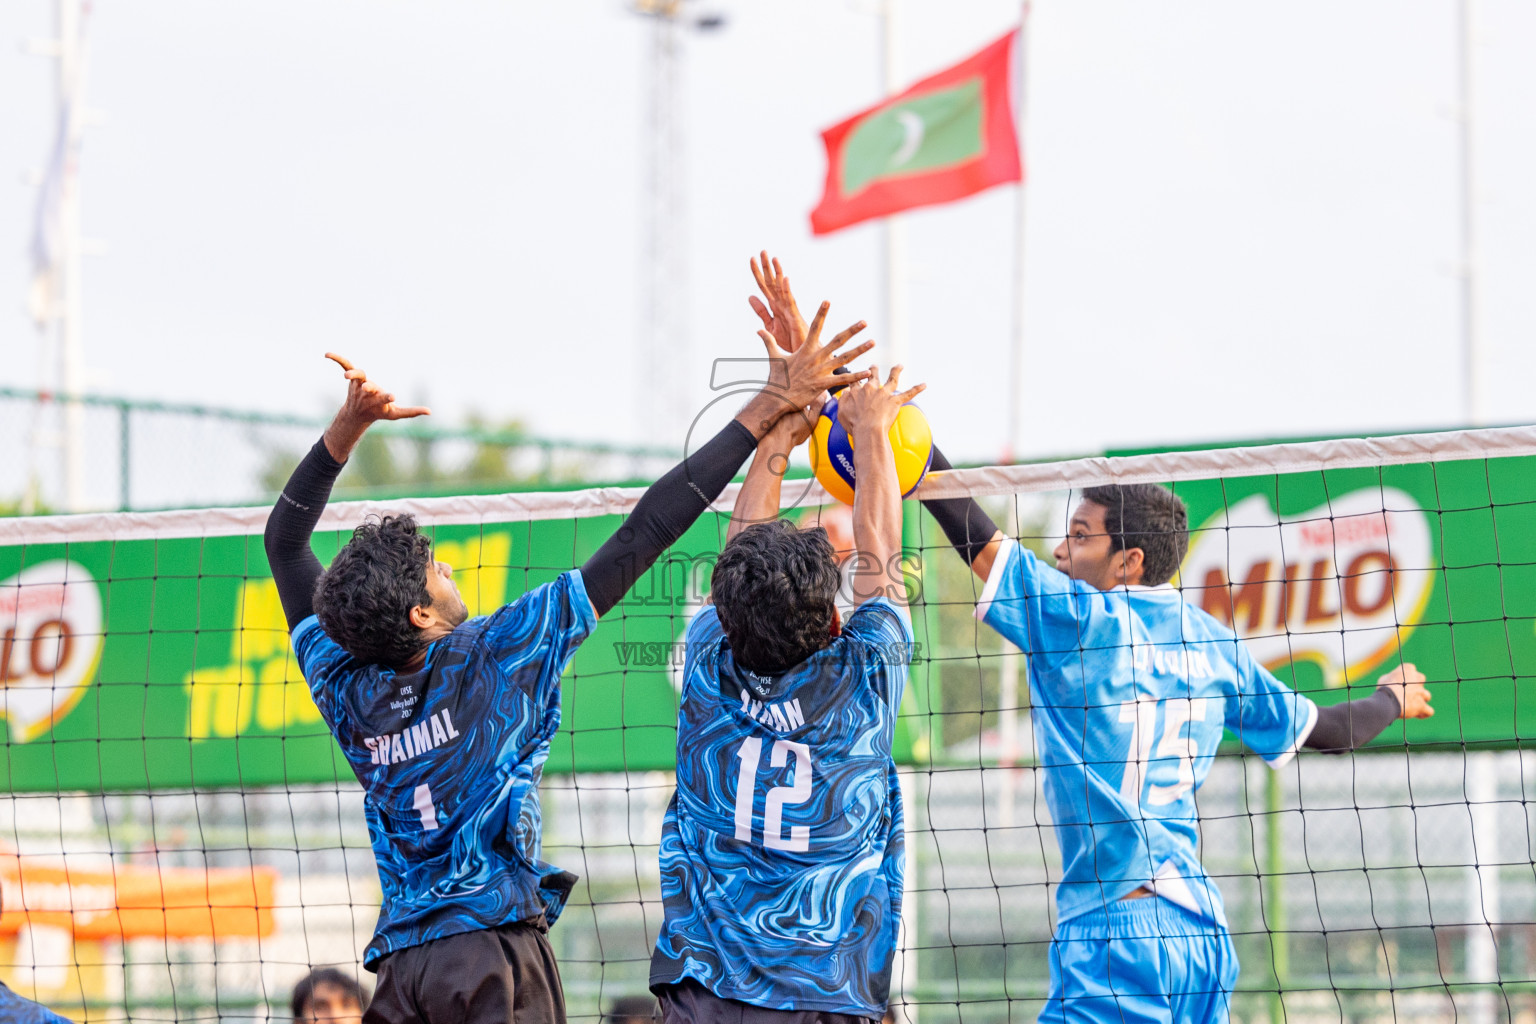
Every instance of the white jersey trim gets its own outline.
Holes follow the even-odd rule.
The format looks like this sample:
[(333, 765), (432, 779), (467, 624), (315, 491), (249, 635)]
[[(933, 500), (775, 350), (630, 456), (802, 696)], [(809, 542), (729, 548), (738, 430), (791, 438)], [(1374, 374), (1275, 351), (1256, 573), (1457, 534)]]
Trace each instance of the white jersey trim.
[(1171, 861), (1166, 861), (1159, 868), (1154, 877), (1145, 884), (1145, 888), (1156, 896), (1170, 901), (1197, 915), (1203, 915), (1207, 912), (1200, 905), (1188, 883), (1187, 879), (1181, 875), (1177, 866)]
[(984, 621), (1013, 557), (1017, 554), (1018, 543), (1015, 539), (1005, 537), (995, 557), (982, 591), (978, 598), (974, 615), (977, 620)]
[(1295, 742), (1290, 748), (1271, 758), (1262, 758), (1273, 771), (1282, 768), (1294, 758), (1306, 741), (1315, 727), (1318, 717), (1318, 708), (1310, 698), (1297, 694), (1297, 699), (1305, 703), (1307, 716), (1302, 728), (1297, 731)]

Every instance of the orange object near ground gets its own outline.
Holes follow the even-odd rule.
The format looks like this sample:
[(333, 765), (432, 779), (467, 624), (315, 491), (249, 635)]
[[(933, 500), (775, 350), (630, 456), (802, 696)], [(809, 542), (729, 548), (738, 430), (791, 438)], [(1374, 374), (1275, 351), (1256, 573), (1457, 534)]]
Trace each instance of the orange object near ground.
[(269, 867), (212, 869), (148, 867), (128, 864), (109, 870), (82, 870), (67, 866), (61, 859), (0, 854), (0, 885), (3, 889), (3, 911), (0, 915), (0, 934), (13, 934), (26, 926), (54, 928), (71, 932), (76, 940), (153, 938), (211, 938), (217, 940), (266, 937), (276, 931), (273, 910), (277, 871)]

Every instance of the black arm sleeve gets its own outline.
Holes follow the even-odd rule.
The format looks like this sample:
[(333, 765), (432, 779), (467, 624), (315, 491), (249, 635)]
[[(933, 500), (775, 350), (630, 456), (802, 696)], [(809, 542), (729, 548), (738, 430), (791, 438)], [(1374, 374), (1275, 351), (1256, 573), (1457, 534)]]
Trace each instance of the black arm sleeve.
[(264, 545), (290, 631), (313, 613), (312, 598), (316, 582), (324, 570), (310, 547), (310, 538), (327, 502), (334, 482), (342, 467), (331, 455), (322, 439), (316, 443), (294, 471), (268, 518), (264, 536)]
[(704, 446), (660, 478), (644, 494), (622, 527), (581, 567), (583, 582), (598, 617), (612, 609), (658, 557), (682, 535), (714, 501), (758, 445), (751, 431), (734, 419)]
[[(948, 539), (969, 566), (996, 534), (998, 528), (973, 498), (926, 500), (921, 503), (933, 515)], [(939, 471), (951, 469), (952, 465), (935, 445), (929, 469)]]
[(1375, 738), (1399, 717), (1401, 706), (1398, 699), (1389, 688), (1381, 687), (1371, 696), (1325, 707), (1318, 707), (1316, 724), (1302, 746), (1329, 754), (1340, 754), (1360, 748)]

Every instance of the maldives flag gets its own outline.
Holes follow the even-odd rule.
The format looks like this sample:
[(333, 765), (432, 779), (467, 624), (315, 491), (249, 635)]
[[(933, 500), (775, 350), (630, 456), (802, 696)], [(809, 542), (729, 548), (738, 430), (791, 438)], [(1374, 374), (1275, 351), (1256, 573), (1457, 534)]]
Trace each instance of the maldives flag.
[(829, 159), (824, 195), (810, 217), (814, 234), (825, 234), (859, 222), (910, 208), (955, 200), (1001, 183), (1021, 181), (1022, 171), (1009, 88), (1009, 64), (1018, 30), (1014, 30), (964, 61), (919, 82), (903, 92), (822, 132)]

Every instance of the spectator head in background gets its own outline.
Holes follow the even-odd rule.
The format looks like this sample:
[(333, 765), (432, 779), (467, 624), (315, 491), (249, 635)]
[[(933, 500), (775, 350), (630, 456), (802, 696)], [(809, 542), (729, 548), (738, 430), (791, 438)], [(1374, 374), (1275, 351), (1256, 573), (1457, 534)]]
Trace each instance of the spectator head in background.
[(295, 986), (292, 997), (292, 1017), (295, 1022), (331, 1022), (335, 1024), (361, 1024), (363, 1014), (368, 1004), (368, 997), (361, 984), (352, 976), (334, 968), (319, 968), (314, 970)]

